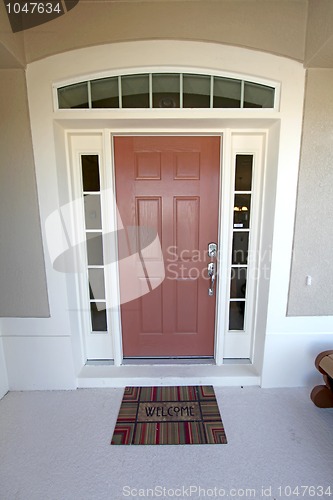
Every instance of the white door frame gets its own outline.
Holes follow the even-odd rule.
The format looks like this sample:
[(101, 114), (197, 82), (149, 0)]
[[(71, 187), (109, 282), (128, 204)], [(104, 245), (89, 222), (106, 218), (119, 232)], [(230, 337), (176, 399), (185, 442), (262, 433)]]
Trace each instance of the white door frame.
[[(226, 261), (225, 267), (220, 266), (222, 277), (219, 290), (220, 295), (218, 316), (222, 323), (220, 328), (223, 333), (223, 346), (218, 350), (223, 359), (247, 359), (252, 362), (254, 354), (255, 330), (257, 309), (257, 291), (259, 279), (261, 250), (260, 245), (260, 237), (262, 228), (263, 206), (263, 189), (265, 170), (266, 138), (267, 131), (241, 131), (227, 130), (227, 135), (225, 156), (222, 167), (223, 177), (221, 191), (221, 199), (225, 200), (222, 212), (220, 216), (220, 232), (222, 245), (221, 252), (221, 261)], [(230, 279), (232, 264), (232, 244), (233, 232), (238, 230), (233, 226), (234, 207), (235, 173), (236, 155), (244, 154), (253, 156), (251, 207), (248, 254), (247, 273), (244, 331), (228, 331), (229, 304), (230, 294)], [(217, 355), (216, 361), (221, 360)]]
[[(58, 388), (69, 372), (78, 375), (80, 387), (91, 387), (130, 383), (141, 373), (145, 377), (143, 382), (174, 383), (183, 378), (188, 383), (199, 383), (204, 379), (215, 384), (244, 384), (248, 369), (257, 376), (255, 383), (260, 383), (259, 377), (263, 372), (265, 381), (280, 379), (280, 371), (276, 365), (276, 345), (280, 354), (288, 351), (289, 344), (282, 338), (306, 332), (318, 332), (318, 322), (286, 317), (286, 305), (288, 300), (289, 270), (291, 261), (303, 110), (305, 73), (302, 63), (275, 55), (243, 48), (211, 43), (161, 40), (106, 44), (62, 53), (29, 64), (26, 73), (33, 146), (50, 309), (50, 318), (20, 320), (2, 319), (4, 332), (16, 331), (28, 338), (43, 337), (38, 342), (51, 367), (47, 374)], [(256, 339), (252, 366), (225, 363), (224, 366), (186, 368), (151, 367), (115, 369), (111, 367), (85, 366), (84, 344), (78, 308), (75, 276), (65, 276), (54, 269), (45, 228), (48, 217), (71, 199), (67, 180), (66, 133), (99, 133), (108, 128), (115, 133), (131, 132), (216, 133), (223, 131), (267, 132), (267, 167), (265, 171), (263, 205), (262, 230), (260, 243), (261, 255), (268, 270), (268, 279), (260, 279), (258, 290), (259, 309), (256, 315)], [(126, 70), (148, 71), (181, 70), (197, 73), (202, 72), (225, 76), (233, 74), (246, 80), (254, 77), (281, 83), (280, 103), (276, 109), (162, 109), (56, 110), (53, 105), (52, 86), (115, 74)], [(58, 357), (52, 353), (53, 346), (61, 346), (61, 362), (56, 367)], [(34, 344), (25, 343), (26, 354), (34, 359)]]
[[(228, 340), (226, 329), (229, 281), (228, 265), (221, 263), (230, 262), (233, 204), (233, 194), (232, 189), (235, 153), (253, 153), (260, 156), (260, 167), (262, 166), (264, 159), (263, 145), (267, 130), (263, 129), (239, 130), (225, 128), (218, 131), (201, 130), (199, 131), (175, 129), (167, 133), (157, 132), (153, 127), (144, 131), (144, 135), (167, 135), (178, 136), (182, 135), (203, 136), (216, 135), (221, 137), (220, 176), (218, 242), (221, 254), (217, 270), (219, 278), (217, 283), (216, 294), (215, 349), (214, 356), (216, 365), (223, 365), (225, 349), (236, 340)], [(115, 196), (110, 196), (111, 192), (115, 193), (115, 168), (113, 150), (113, 137), (121, 135), (142, 135), (141, 131), (134, 132), (132, 127), (129, 131), (110, 129), (103, 129), (91, 131), (67, 130), (67, 145), (71, 164), (68, 174), (73, 199), (80, 198), (80, 182), (78, 171), (77, 159), (80, 152), (88, 154), (94, 151), (100, 155), (101, 161), (100, 171), (101, 175), (103, 232), (117, 232), (117, 209)], [(95, 334), (92, 339), (83, 334), (85, 358), (112, 358), (115, 366), (121, 366), (123, 362), (119, 280), (119, 273), (117, 261), (105, 272), (106, 288), (106, 299), (109, 304), (113, 304), (112, 309), (108, 309), (108, 317), (109, 331), (108, 336)], [(81, 322), (83, 331), (89, 332), (89, 319), (85, 305), (87, 294), (87, 285), (80, 273), (77, 278), (79, 302), (78, 309), (82, 309)], [(257, 202), (253, 215), (257, 220), (255, 233), (256, 247), (256, 255), (260, 253), (258, 248), (261, 220), (260, 208), (262, 173), (260, 168), (256, 179)], [(74, 205), (73, 221), (80, 221), (74, 226), (79, 227), (78, 241), (82, 241), (83, 236), (80, 228), (84, 227), (84, 217), (82, 206)], [(248, 322), (250, 330), (254, 333), (256, 289), (254, 285), (250, 302), (251, 314)], [(104, 245), (104, 258), (109, 263), (109, 254), (118, 250), (115, 238), (113, 250)], [(253, 334), (248, 349), (248, 356), (252, 361), (253, 345)], [(237, 341), (241, 335), (237, 334), (233, 336)], [(243, 145), (240, 141), (242, 137), (246, 139)], [(92, 343), (96, 345), (96, 348), (88, 346)], [(91, 352), (99, 352), (96, 357)], [(254, 137), (256, 144), (251, 146)], [(89, 146), (89, 137), (93, 139)], [(261, 140), (261, 152), (258, 145)], [(109, 352), (104, 357), (102, 352)]]

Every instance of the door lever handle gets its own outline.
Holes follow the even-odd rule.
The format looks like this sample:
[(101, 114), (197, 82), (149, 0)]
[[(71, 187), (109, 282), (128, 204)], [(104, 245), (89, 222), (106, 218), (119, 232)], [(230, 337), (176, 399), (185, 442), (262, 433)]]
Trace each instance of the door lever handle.
[(208, 275), (210, 279), (210, 286), (208, 289), (208, 294), (209, 296), (213, 296), (214, 294), (215, 274), (215, 264), (216, 263), (212, 262), (210, 263), (209, 263), (207, 268), (208, 270)]

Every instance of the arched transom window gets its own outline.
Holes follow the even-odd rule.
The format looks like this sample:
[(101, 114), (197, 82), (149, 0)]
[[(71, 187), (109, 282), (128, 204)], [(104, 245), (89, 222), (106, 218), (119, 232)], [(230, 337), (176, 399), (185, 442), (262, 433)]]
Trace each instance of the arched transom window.
[(57, 87), (57, 109), (102, 109), (165, 108), (169, 109), (174, 108), (277, 108), (277, 85), (268, 85), (244, 79), (207, 74), (158, 72), (159, 73), (127, 74), (88, 80)]

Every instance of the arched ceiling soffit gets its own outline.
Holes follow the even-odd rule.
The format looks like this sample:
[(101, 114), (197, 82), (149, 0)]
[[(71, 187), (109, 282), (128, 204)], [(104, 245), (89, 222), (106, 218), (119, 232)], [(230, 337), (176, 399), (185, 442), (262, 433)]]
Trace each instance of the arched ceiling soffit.
[[(106, 2), (95, 2), (80, 0), (72, 9), (55, 19), (40, 25), (23, 31), (25, 59), (29, 63), (52, 55), (86, 47), (117, 42), (163, 39), (211, 42), (244, 47), (271, 53), (297, 60), (303, 61), (307, 15), (307, 0), (218, 0), (110, 0)], [(0, 43), (4, 41), (4, 30), (0, 27)], [(12, 36), (19, 38), (21, 45), (22, 33), (17, 33)], [(2, 1), (0, 9), (4, 11), (4, 5)], [(10, 27), (7, 19), (7, 35)]]

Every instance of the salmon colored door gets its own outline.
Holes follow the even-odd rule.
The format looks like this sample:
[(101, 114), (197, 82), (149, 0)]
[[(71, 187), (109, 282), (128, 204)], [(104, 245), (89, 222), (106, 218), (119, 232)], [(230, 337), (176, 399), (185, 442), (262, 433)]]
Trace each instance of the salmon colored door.
[[(215, 318), (215, 292), (209, 296), (208, 290), (211, 284), (207, 268), (212, 259), (208, 255), (208, 243), (217, 242), (220, 157), (220, 137), (152, 137), (142, 136), (137, 137), (115, 137), (114, 142), (117, 205), (124, 230), (119, 230), (121, 313), (124, 357), (201, 357), (214, 355)], [(135, 277), (128, 273), (128, 267), (120, 241), (128, 242), (129, 253), (136, 254), (142, 274), (138, 278), (143, 285), (141, 297), (136, 290)], [(158, 248), (162, 249), (163, 263), (163, 277), (153, 262), (158, 260)], [(144, 246), (137, 245), (138, 240), (147, 238)], [(132, 283), (134, 299), (129, 301)]]

